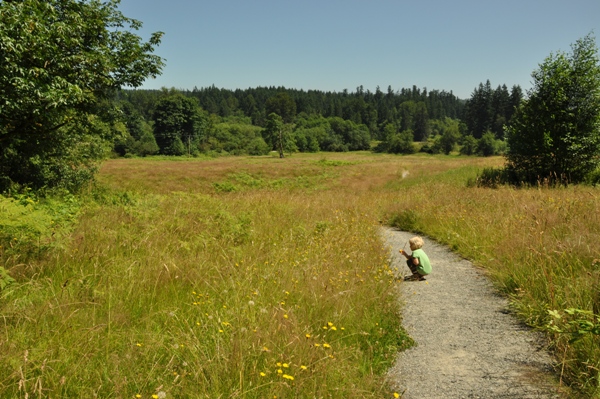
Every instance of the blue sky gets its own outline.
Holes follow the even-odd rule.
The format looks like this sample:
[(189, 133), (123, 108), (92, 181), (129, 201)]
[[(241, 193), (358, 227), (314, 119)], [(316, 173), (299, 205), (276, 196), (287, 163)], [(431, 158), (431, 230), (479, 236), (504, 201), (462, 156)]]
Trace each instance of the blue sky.
[(460, 98), (469, 98), (475, 87), (489, 79), (493, 87), (506, 84), (509, 88), (517, 84), (527, 91), (531, 86), (531, 73), (551, 52), (569, 51), (572, 43), (591, 32), (596, 36), (596, 43), (600, 45), (600, 0), (362, 0), (305, 0), (301, 1), (275, 0), (121, 0), (120, 10), (128, 17), (140, 20), (145, 24), (138, 34), (147, 39), (154, 30), (166, 32), (156, 53), (167, 60), (162, 76), (146, 82), (142, 88), (155, 89), (163, 87), (186, 89), (214, 86), (229, 89), (272, 86), (309, 90), (340, 91), (347, 89), (352, 92), (360, 85), (373, 92), (378, 85), (384, 93), (390, 85), (394, 91), (415, 85), (422, 88), (451, 91)]

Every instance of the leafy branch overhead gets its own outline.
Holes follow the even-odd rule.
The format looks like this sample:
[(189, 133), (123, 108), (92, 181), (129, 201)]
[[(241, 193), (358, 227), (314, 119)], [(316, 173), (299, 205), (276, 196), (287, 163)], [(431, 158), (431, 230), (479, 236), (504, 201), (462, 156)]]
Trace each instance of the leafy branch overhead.
[[(162, 32), (153, 33), (146, 43), (134, 32), (142, 26), (141, 22), (124, 16), (118, 9), (119, 1), (26, 0), (0, 3), (0, 141), (2, 145), (0, 155), (0, 173), (18, 183), (35, 183), (41, 174), (51, 173), (40, 166), (65, 143), (65, 126), (97, 113), (98, 100), (109, 98), (113, 90), (124, 86), (139, 87), (146, 78), (158, 76), (164, 64), (163, 60), (152, 52), (161, 41)], [(25, 166), (26, 172), (19, 174), (13, 170), (15, 165)], [(71, 159), (74, 167), (80, 163), (75, 159)], [(83, 131), (68, 133), (83, 136)]]

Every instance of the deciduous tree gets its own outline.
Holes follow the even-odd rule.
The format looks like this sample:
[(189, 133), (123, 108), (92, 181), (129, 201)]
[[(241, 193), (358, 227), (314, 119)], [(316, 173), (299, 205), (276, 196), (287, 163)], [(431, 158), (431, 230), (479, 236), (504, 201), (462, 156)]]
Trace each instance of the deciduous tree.
[(518, 110), (507, 132), (508, 150), (506, 155), (508, 163), (507, 168), (517, 180), (533, 183), (540, 179), (551, 177), (570, 182), (581, 182), (588, 173), (594, 170), (600, 164), (600, 65), (594, 36), (588, 35), (573, 44), (571, 53), (558, 52), (547, 57), (537, 70), (532, 73), (533, 87), (529, 92), (529, 96)]
[(163, 65), (162, 59), (152, 53), (160, 41), (161, 33), (153, 33), (147, 43), (133, 32), (141, 27), (141, 22), (125, 17), (118, 9), (119, 1), (24, 0), (0, 2), (0, 176), (4, 177), (0, 184), (0, 189), (6, 188), (9, 184), (16, 183), (37, 187), (59, 185), (75, 188), (84, 182), (83, 176), (91, 176), (97, 159), (103, 156), (99, 142), (108, 138), (103, 134), (110, 130), (101, 126), (103, 121), (95, 116), (97, 101), (123, 86), (138, 87), (146, 78), (158, 75)]
[(174, 94), (161, 99), (157, 104), (153, 115), (154, 125), (154, 136), (162, 154), (169, 155), (181, 155), (192, 152), (192, 145), (197, 146), (201, 131), (202, 121), (197, 99), (190, 97), (186, 97), (180, 94)]

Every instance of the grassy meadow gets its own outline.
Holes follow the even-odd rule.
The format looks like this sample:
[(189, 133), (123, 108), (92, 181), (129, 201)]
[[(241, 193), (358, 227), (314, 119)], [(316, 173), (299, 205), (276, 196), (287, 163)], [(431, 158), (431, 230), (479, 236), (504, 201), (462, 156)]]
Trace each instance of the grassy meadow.
[(21, 398), (393, 398), (384, 377), (397, 352), (413, 344), (402, 330), (397, 281), (378, 231), (381, 223), (427, 234), (488, 270), (499, 289), (510, 296), (516, 312), (527, 322), (548, 332), (562, 381), (592, 395), (597, 394), (600, 353), (594, 313), (599, 314), (600, 260), (600, 190), (593, 187), (489, 189), (466, 185), (485, 167), (502, 165), (503, 159), (428, 155), (396, 156), (366, 153), (301, 154), (282, 159), (270, 157), (232, 157), (208, 160), (118, 159), (104, 162), (95, 187), (81, 199), (69, 198), (68, 205), (29, 198), (0, 202), (0, 211), (13, 216), (1, 239), (0, 266), (16, 281), (0, 276), (0, 397)]

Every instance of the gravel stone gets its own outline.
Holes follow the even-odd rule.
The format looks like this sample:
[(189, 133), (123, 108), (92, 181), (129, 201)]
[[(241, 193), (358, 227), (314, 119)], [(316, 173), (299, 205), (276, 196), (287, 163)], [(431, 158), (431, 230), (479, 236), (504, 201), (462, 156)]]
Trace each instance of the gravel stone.
[[(405, 399), (476, 398), (513, 398), (517, 399), (558, 398), (564, 397), (558, 393), (552, 359), (546, 350), (543, 336), (520, 323), (510, 311), (508, 301), (498, 294), (483, 272), (445, 247), (423, 236), (424, 242), (423, 249), (430, 259), (433, 270), (426, 280), (401, 282), (403, 326), (416, 342), (416, 346), (399, 354), (395, 364), (388, 373), (389, 384)], [(416, 234), (386, 228), (381, 231), (391, 253), (393, 267), (397, 268), (400, 275), (411, 275), (403, 256), (397, 252), (402, 248), (409, 249), (408, 239)]]

